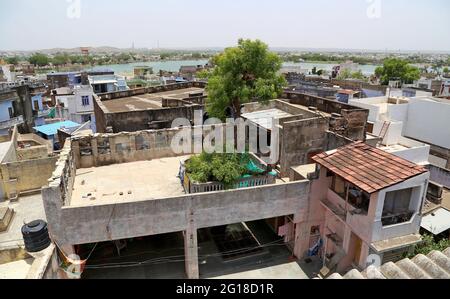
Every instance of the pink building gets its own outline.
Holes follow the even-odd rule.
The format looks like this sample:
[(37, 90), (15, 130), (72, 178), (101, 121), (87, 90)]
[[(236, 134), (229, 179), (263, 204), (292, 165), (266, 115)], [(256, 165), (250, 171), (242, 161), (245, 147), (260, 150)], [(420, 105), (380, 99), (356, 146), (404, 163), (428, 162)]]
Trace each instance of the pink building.
[(419, 232), (422, 215), (421, 214), (430, 174), (425, 168), (361, 142), (358, 142), (338, 149), (320, 154), (311, 159), (316, 162), (316, 172), (308, 175), (311, 181), (310, 198), (297, 220), (295, 253), (298, 257), (320, 255), (325, 263), (321, 273), (326, 276), (334, 272), (348, 271), (353, 268), (364, 269), (371, 264), (380, 264), (399, 259), (406, 252), (412, 249), (421, 239)]

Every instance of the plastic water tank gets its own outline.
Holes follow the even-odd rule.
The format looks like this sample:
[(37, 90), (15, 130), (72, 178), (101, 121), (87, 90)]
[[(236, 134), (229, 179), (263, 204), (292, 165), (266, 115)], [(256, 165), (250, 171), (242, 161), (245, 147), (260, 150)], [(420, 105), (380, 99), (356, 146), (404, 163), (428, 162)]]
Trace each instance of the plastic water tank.
[(45, 249), (49, 246), (51, 242), (48, 231), (47, 224), (44, 220), (36, 220), (24, 225), (23, 225), (21, 229), (25, 245), (26, 250), (32, 253), (41, 251)]

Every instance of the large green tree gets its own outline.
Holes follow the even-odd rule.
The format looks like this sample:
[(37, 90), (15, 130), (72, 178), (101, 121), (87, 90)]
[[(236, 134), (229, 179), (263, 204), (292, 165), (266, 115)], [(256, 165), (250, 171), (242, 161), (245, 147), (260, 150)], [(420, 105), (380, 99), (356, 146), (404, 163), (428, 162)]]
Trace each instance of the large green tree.
[(19, 62), (20, 58), (17, 56), (11, 56), (13, 57), (8, 57), (5, 59), (8, 64), (17, 65)]
[(35, 53), (28, 59), (30, 63), (36, 66), (45, 66), (49, 64), (49, 59), (47, 55), (39, 53)]
[(230, 107), (232, 115), (236, 118), (241, 116), (241, 105), (245, 103), (257, 101), (264, 103), (279, 96), (283, 88), (286, 84), (285, 78), (278, 73), (282, 65), (282, 60), (278, 55), (268, 50), (268, 46), (259, 40), (249, 40), (239, 39), (237, 47), (228, 48), (213, 59), (215, 67), (210, 76), (208, 82), (208, 97), (206, 105), (207, 111), (210, 117), (215, 117), (223, 120), (227, 117), (226, 110)]
[(394, 58), (390, 58), (385, 60), (382, 67), (378, 67), (375, 71), (376, 76), (381, 80), (381, 84), (385, 85), (389, 84), (389, 81), (393, 80), (397, 80), (409, 85), (420, 78), (420, 71), (418, 68), (411, 65), (406, 61), (401, 59)]

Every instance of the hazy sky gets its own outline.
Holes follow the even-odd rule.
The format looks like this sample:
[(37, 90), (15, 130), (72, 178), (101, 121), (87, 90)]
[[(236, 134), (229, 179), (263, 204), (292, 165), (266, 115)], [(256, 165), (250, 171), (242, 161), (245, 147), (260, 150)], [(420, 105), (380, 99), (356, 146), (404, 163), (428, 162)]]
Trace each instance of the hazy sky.
[[(234, 45), (239, 37), (262, 39), (272, 47), (333, 48), (388, 50), (429, 50), (450, 51), (450, 1), (446, 0), (246, 0), (42, 0), (0, 0), (0, 50), (29, 50), (59, 47), (100, 46), (110, 46), (129, 48), (134, 41), (136, 47), (155, 48), (159, 44), (160, 48), (189, 47), (220, 47)], [(79, 1), (81, 5), (79, 16), (76, 8)]]

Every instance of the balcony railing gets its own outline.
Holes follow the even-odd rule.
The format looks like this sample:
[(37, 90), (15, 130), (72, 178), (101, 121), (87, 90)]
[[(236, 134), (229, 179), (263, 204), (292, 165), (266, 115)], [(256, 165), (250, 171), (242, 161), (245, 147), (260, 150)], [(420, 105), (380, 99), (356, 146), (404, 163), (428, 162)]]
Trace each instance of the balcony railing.
[(389, 226), (403, 223), (408, 222), (411, 220), (415, 212), (413, 211), (409, 211), (405, 212), (388, 214), (383, 215), (381, 219), (383, 226)]
[[(197, 183), (191, 181), (187, 175), (185, 178), (185, 188), (188, 193), (199, 193), (208, 192), (221, 191), (226, 189), (224, 184), (219, 182)], [(250, 177), (241, 179), (236, 182), (231, 189), (236, 189), (254, 187), (266, 185), (271, 184), (275, 184), (276, 180), (275, 176), (268, 174), (267, 175), (255, 176)]]
[(7, 129), (13, 127), (13, 126), (23, 124), (24, 122), (23, 116), (18, 116), (5, 121), (1, 121), (0, 124), (0, 129)]

